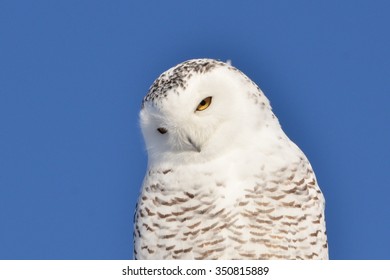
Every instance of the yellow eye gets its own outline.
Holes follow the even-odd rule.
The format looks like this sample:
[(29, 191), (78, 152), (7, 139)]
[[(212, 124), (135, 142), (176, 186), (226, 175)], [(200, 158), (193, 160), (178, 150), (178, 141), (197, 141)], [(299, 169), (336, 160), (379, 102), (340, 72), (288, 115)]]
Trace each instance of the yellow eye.
[(199, 103), (199, 104), (196, 109), (196, 111), (202, 111), (206, 109), (210, 106), (212, 98), (213, 97), (208, 97), (204, 99)]

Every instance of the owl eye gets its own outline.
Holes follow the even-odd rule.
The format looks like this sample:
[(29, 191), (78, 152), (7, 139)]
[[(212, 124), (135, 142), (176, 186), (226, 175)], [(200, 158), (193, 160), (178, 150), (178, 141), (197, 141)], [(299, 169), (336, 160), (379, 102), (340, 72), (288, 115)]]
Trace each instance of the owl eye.
[(166, 130), (168, 129), (161, 127), (157, 129), (159, 133), (164, 134), (168, 131)]
[(199, 103), (199, 104), (196, 109), (196, 111), (202, 111), (206, 109), (210, 106), (212, 98), (213, 97), (208, 97), (204, 99)]

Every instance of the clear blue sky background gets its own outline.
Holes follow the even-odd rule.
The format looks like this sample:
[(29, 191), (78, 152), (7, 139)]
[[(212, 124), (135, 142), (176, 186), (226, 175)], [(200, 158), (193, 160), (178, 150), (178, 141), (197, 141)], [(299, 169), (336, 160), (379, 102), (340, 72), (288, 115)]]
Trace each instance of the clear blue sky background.
[(224, 60), (231, 59), (233, 64), (258, 83), (271, 101), (275, 112), (286, 132), (309, 157), (327, 201), (326, 215), (331, 259), (390, 259), (390, 68), (390, 1), (123, 1), (36, 0), (32, 1), (2, 0), (0, 4), (0, 259), (127, 259), (132, 257), (132, 215), (146, 166), (146, 155), (138, 123), (140, 103), (149, 86), (160, 73), (178, 63), (191, 58), (209, 57)]

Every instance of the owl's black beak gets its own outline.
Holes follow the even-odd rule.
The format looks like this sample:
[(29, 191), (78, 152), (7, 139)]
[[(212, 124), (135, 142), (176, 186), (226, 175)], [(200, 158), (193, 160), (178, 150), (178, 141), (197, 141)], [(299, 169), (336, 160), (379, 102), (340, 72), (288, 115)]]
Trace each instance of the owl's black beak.
[(201, 152), (201, 148), (192, 141), (190, 137), (187, 137), (188, 142), (192, 145), (197, 152)]

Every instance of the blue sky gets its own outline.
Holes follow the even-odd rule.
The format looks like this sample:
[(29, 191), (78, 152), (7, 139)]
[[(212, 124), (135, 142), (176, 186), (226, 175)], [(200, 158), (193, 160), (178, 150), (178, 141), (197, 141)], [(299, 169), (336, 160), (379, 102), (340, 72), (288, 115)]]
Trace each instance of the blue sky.
[(142, 98), (155, 78), (168, 68), (187, 59), (205, 57), (230, 60), (260, 86), (268, 97), (285, 131), (302, 149), (311, 161), (327, 202), (326, 215), (331, 259), (390, 259), (390, 109), (390, 69), (389, 2), (385, 1), (101, 1), (48, 1), (0, 1), (0, 259), (129, 259), (132, 255), (132, 215), (147, 163), (143, 142), (138, 123), (138, 114)]

